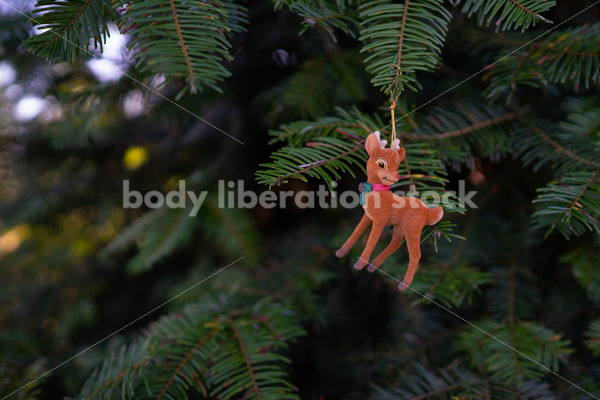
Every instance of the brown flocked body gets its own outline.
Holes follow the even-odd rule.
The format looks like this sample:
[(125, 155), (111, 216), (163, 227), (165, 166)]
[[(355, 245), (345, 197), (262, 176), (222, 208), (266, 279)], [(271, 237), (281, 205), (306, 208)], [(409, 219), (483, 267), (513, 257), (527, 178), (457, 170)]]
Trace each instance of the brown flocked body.
[[(353, 267), (360, 271), (369, 264), (368, 271), (372, 272), (377, 268), (393, 253), (399, 249), (405, 237), (409, 253), (409, 265), (402, 283), (398, 285), (398, 290), (404, 290), (411, 284), (421, 256), (420, 247), (420, 235), (424, 226), (436, 224), (443, 217), (443, 211), (441, 207), (429, 208), (416, 197), (402, 197), (394, 194), (390, 191), (372, 191), (365, 194), (364, 215), (352, 234), (343, 246), (336, 252), (336, 256), (341, 258), (349, 251), (368, 227), (373, 225), (364, 251)], [(391, 185), (399, 180), (398, 167), (405, 156), (405, 149), (381, 148), (378, 135), (370, 134), (365, 145), (369, 158), (367, 162), (367, 182), (371, 184), (378, 184)], [(390, 243), (374, 261), (370, 264), (369, 259), (384, 228), (389, 225), (393, 225), (393, 235)]]

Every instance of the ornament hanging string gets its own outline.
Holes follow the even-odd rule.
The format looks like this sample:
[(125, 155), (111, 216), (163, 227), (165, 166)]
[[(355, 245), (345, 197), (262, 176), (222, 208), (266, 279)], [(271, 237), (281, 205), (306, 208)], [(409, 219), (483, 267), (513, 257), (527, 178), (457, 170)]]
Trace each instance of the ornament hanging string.
[(395, 110), (397, 102), (397, 96), (392, 102), (390, 107), (389, 107), (391, 114), (391, 121), (392, 131), (390, 144), (390, 148), (397, 150), (399, 150), (402, 146), (401, 147), (401, 142), (397, 137), (396, 133), (395, 116)]
[[(397, 102), (397, 96), (392, 102), (390, 106), (391, 118), (392, 131), (390, 144), (390, 148), (398, 150), (399, 148), (403, 147), (401, 140), (396, 141), (397, 137), (396, 133), (395, 116), (395, 110)], [(411, 183), (411, 185), (415, 185), (410, 168), (408, 162), (406, 158), (404, 158), (403, 162), (405, 166), (407, 173)]]
[(392, 147), (396, 139), (396, 135), (395, 116), (395, 110), (396, 106), (397, 98), (392, 101), (392, 103), (390, 107), (389, 107), (391, 112), (392, 130), (391, 143), (391, 147)]

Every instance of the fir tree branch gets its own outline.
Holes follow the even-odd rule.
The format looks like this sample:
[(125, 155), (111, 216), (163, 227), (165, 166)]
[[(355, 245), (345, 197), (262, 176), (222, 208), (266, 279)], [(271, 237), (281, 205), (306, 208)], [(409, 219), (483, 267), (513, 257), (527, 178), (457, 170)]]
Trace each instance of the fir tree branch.
[[(600, 172), (600, 166), (585, 184), (584, 184), (582, 188), (578, 194), (572, 202), (566, 214), (566, 215), (570, 215), (573, 209), (578, 203), (581, 198), (584, 194), (589, 186), (593, 183), (597, 176)], [(552, 223), (551, 230), (554, 230), (559, 222), (563, 216), (562, 214), (558, 214)]]
[(86, 0), (79, 10), (68, 24), (66, 27), (60, 34), (56, 32), (56, 36), (48, 41), (48, 45), (52, 43), (56, 40), (60, 38), (64, 38), (64, 36), (73, 26), (78, 20), (90, 3), (90, 0)]
[(578, 203), (581, 198), (589, 186), (591, 184), (592, 184), (600, 172), (600, 168), (598, 168), (595, 172), (590, 178), (584, 185), (581, 190), (577, 196), (573, 201), (570, 207), (569, 208), (569, 212), (573, 210), (573, 209)]
[[(405, 0), (403, 12), (402, 17), (401, 26), (398, 43), (398, 49), (397, 64), (395, 65), (396, 69), (395, 78), (395, 85), (400, 86), (399, 78), (402, 73), (401, 67), (402, 59), (403, 43), (406, 25), (409, 4), (410, 0)], [(395, 123), (395, 121), (392, 122)]]
[(215, 334), (216, 330), (211, 330), (194, 345), (181, 360), (167, 381), (159, 394), (155, 400), (160, 400), (164, 397), (171, 386), (186, 364), (188, 364), (196, 351), (200, 348)]
[(407, 400), (424, 400), (432, 398), (435, 396), (443, 394), (459, 388), (461, 387), (457, 384), (453, 384), (447, 386), (430, 391), (409, 399)]
[(148, 358), (144, 358), (137, 363), (119, 373), (119, 374), (108, 380), (101, 385), (96, 388), (85, 397), (84, 396), (84, 400), (88, 399), (92, 400), (98, 397), (96, 396), (115, 383), (119, 381), (148, 362)]
[(249, 358), (247, 349), (243, 342), (241, 335), (234, 321), (230, 321), (229, 324), (233, 331), (235, 338), (242, 353), (247, 369), (249, 375), (251, 379), (254, 386), (252, 390), (256, 393), (258, 399), (263, 400), (263, 397), (260, 391), (256, 378), (252, 364)]
[(170, 5), (174, 19), (178, 40), (186, 63), (189, 76), (189, 80), (191, 87), (191, 92), (194, 93), (196, 89), (195, 88), (195, 74), (194, 70), (192, 66), (192, 62), (189, 54), (187, 48), (182, 32), (181, 26), (179, 22), (178, 14), (175, 5), (174, 0), (170, 0)]
[(530, 108), (527, 106), (520, 110), (496, 117), (491, 118), (487, 120), (481, 121), (463, 128), (455, 130), (432, 135), (406, 134), (400, 134), (399, 137), (404, 139), (419, 140), (441, 140), (453, 138), (466, 135), (475, 131), (507, 122), (513, 121), (521, 116)]
[(536, 19), (539, 19), (540, 15), (532, 11), (523, 5), (519, 2), (515, 0), (512, 0), (510, 1), (518, 7), (522, 9), (531, 16)]
[(303, 173), (320, 167), (334, 161), (342, 159), (351, 154), (355, 153), (364, 148), (364, 144), (359, 144), (346, 151), (333, 157), (326, 159), (320, 161), (309, 166), (301, 168), (285, 175), (279, 176), (275, 179), (271, 185), (276, 185), (288, 179), (296, 176)]
[(48, 0), (38, 0), (32, 14), (41, 13), (35, 19), (31, 19), (32, 24), (39, 29), (43, 29), (47, 31), (32, 36), (24, 42), (32, 53), (43, 57), (50, 61), (76, 62), (81, 53), (89, 55), (90, 43), (92, 39), (95, 47), (101, 50), (108, 34), (107, 21), (116, 18), (115, 13), (110, 0), (64, 0), (59, 2)]
[(549, 144), (559, 152), (566, 155), (571, 158), (575, 160), (584, 164), (589, 165), (596, 167), (600, 167), (600, 163), (597, 163), (583, 158), (579, 156), (573, 152), (565, 148), (555, 141), (541, 129), (535, 125), (531, 124), (528, 126), (545, 141)]

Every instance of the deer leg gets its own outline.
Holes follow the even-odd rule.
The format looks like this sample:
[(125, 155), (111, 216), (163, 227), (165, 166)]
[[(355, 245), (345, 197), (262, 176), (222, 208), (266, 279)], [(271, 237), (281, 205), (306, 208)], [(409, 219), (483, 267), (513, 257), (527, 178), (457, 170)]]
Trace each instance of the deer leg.
[(404, 227), (404, 230), (406, 237), (407, 246), (409, 254), (409, 264), (402, 283), (397, 286), (400, 291), (405, 291), (412, 282), (415, 272), (416, 272), (421, 255), (420, 246), (420, 235), (422, 230), (422, 226), (420, 227)]
[(391, 240), (389, 244), (382, 252), (368, 267), (368, 272), (374, 272), (383, 262), (387, 258), (401, 247), (404, 235), (401, 225), (395, 225), (393, 228), (393, 235)]
[(384, 220), (373, 220), (372, 228), (365, 248), (358, 261), (355, 263), (354, 268), (358, 270), (362, 270), (367, 263), (370, 257), (385, 226)]
[(365, 214), (362, 218), (349, 238), (340, 249), (335, 252), (336, 256), (340, 258), (346, 255), (347, 253), (357, 241), (364, 232), (371, 222), (371, 219)]

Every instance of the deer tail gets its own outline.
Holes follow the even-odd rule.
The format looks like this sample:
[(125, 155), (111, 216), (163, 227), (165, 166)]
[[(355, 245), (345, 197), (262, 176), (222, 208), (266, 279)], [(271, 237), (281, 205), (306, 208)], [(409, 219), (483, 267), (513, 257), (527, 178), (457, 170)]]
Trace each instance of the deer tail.
[(440, 221), (443, 216), (443, 209), (440, 207), (436, 207), (432, 209), (430, 209), (429, 208), (427, 222), (426, 220), (427, 225), (433, 225), (439, 221)]

